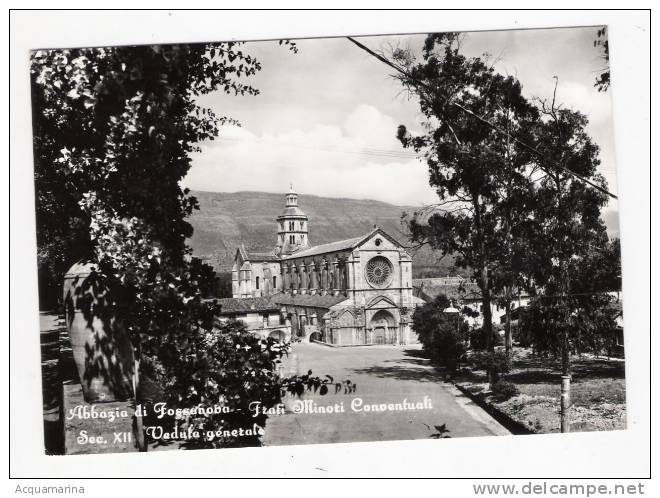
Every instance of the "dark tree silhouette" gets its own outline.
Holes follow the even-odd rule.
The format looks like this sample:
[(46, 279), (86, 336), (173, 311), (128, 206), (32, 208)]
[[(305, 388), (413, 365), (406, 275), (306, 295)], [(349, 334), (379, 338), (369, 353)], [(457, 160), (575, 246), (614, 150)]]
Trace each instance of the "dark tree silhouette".
[(596, 38), (594, 41), (594, 47), (601, 49), (601, 58), (604, 62), (604, 66), (594, 85), (600, 92), (604, 92), (608, 90), (610, 83), (609, 52), (609, 45), (607, 33), (607, 27), (598, 29)]
[[(186, 241), (193, 231), (186, 219), (197, 206), (197, 200), (178, 184), (191, 167), (190, 153), (198, 149), (199, 142), (217, 137), (221, 124), (231, 121), (198, 104), (197, 97), (214, 91), (253, 96), (259, 91), (243, 81), (260, 70), (260, 62), (242, 50), (241, 43), (226, 43), (113, 47), (34, 51), (32, 55), (31, 70), (40, 280), (60, 286), (64, 272), (75, 262), (83, 260), (95, 263), (112, 299), (107, 313), (120, 317), (133, 342), (142, 373), (146, 373), (162, 387), (162, 400), (182, 407), (216, 403), (229, 405), (259, 400), (267, 407), (277, 402), (281, 393), (275, 366), (287, 348), (274, 341), (259, 341), (234, 322), (220, 326), (214, 323), (217, 306), (202, 299), (214, 285), (212, 269), (193, 257)], [(185, 421), (197, 427), (231, 429), (246, 422), (238, 417), (201, 417)], [(232, 444), (221, 439), (213, 444)]]
[(481, 292), (484, 321), (483, 328), (488, 350), (493, 348), (491, 305), (498, 295), (510, 301), (514, 287), (523, 285), (522, 256), (527, 250), (524, 243), (530, 228), (528, 220), (533, 207), (534, 169), (529, 151), (518, 143), (458, 108), (457, 104), (519, 138), (527, 138), (538, 115), (537, 109), (522, 96), (520, 83), (514, 78), (500, 75), (481, 58), (467, 58), (460, 53), (457, 33), (428, 35), (423, 52), (423, 62), (416, 63), (404, 53), (397, 61), (406, 68), (399, 78), (404, 86), (419, 97), (421, 111), (426, 119), (424, 135), (411, 136), (403, 125), (399, 127), (397, 134), (403, 145), (414, 149), (425, 157), (429, 171), (429, 183), (438, 192), (439, 202), (414, 216), (409, 223), (414, 241), (426, 241), (445, 254), (455, 254), (457, 266), (471, 269)]

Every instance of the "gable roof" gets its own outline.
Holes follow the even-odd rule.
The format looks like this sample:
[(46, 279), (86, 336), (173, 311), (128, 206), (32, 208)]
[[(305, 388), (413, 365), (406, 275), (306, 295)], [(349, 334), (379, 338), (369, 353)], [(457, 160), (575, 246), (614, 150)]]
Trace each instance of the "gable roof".
[(369, 301), (365, 306), (365, 308), (369, 309), (381, 302), (383, 302), (387, 303), (388, 307), (397, 307), (397, 305), (388, 297), (384, 295), (379, 295)]
[(311, 247), (283, 257), (283, 259), (292, 259), (335, 252), (352, 249), (363, 239), (363, 236), (354, 238), (332, 242)]
[(267, 311), (279, 311), (279, 307), (276, 303), (272, 302), (270, 298), (266, 297), (257, 297), (253, 298), (225, 298), (217, 299), (218, 304), (220, 304), (221, 308), (220, 315), (228, 315), (240, 313), (248, 313), (252, 312), (257, 313)]
[(247, 255), (249, 261), (279, 261), (280, 258), (273, 252), (266, 253), (254, 252), (248, 252)]
[(318, 245), (293, 253), (282, 258), (284, 260), (294, 259), (304, 257), (313, 256), (354, 249), (377, 233), (378, 233), (400, 247), (401, 245), (398, 241), (385, 232), (382, 228), (375, 226), (374, 229), (366, 234), (354, 238)]
[(281, 305), (291, 305), (324, 308), (328, 309), (332, 306), (346, 300), (346, 296), (342, 295), (337, 296), (327, 295), (321, 295), (299, 294), (293, 295), (282, 293), (278, 293), (271, 297), (272, 302)]
[(247, 261), (253, 262), (274, 261), (279, 261), (280, 258), (276, 255), (274, 251), (266, 252), (248, 252), (245, 248), (244, 244), (240, 244), (237, 250), (237, 254), (240, 254), (241, 258), (244, 262)]

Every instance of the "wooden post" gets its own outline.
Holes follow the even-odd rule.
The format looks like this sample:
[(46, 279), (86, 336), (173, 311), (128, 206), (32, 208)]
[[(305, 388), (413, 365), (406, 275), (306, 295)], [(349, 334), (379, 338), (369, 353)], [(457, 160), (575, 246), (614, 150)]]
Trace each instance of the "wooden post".
[(570, 401), (570, 387), (571, 375), (562, 375), (561, 380), (561, 432), (566, 433), (570, 432), (570, 419), (569, 415)]

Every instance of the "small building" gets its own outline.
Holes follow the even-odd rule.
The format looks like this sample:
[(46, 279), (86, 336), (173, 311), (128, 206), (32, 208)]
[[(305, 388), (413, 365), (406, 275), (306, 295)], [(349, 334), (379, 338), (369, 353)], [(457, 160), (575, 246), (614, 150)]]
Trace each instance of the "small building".
[(291, 331), (291, 324), (281, 315), (279, 307), (268, 298), (264, 297), (259, 297), (255, 298), (224, 298), (217, 300), (221, 308), (220, 314), (218, 318), (221, 322), (231, 319), (242, 321), (247, 327), (248, 331), (262, 338), (271, 337), (279, 340), (286, 341), (290, 340), (292, 336)]
[(264, 298), (279, 308), (281, 320), (290, 322), (293, 337), (308, 340), (316, 340), (335, 345), (402, 344), (418, 343), (417, 336), (411, 329), (412, 315), (415, 307), (425, 303), (422, 299), (413, 295), (412, 259), (403, 245), (379, 227), (353, 238), (314, 246), (310, 244), (308, 218), (298, 205), (298, 195), (292, 189), (287, 193), (284, 211), (276, 218), (277, 230), (276, 244), (272, 251), (260, 253), (248, 252), (242, 246), (237, 249), (232, 272), (233, 298), (238, 300)]
[[(460, 311), (466, 307), (477, 316), (471, 317), (466, 314), (465, 318), (471, 327), (480, 327), (483, 322), (483, 311), (480, 288), (475, 281), (461, 277), (441, 277), (437, 278), (422, 278), (413, 280), (414, 295), (430, 302), (439, 295), (445, 295)], [(499, 305), (495, 296), (491, 302), (491, 312), (493, 324), (504, 323), (506, 311), (504, 307)], [(511, 300), (512, 319), (515, 311), (526, 306), (532, 297), (526, 293), (516, 293)]]
[(242, 244), (236, 252), (232, 274), (232, 294), (234, 298), (248, 298), (269, 296), (279, 291), (281, 287), (280, 264), (280, 259), (274, 252), (268, 253), (248, 252)]

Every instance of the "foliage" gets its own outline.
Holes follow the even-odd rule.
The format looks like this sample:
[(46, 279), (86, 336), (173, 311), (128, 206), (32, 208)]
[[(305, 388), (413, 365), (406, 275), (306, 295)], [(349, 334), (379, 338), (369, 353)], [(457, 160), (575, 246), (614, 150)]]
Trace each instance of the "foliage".
[[(487, 349), (494, 347), (490, 304), (494, 300), (507, 309), (515, 292), (522, 289), (545, 296), (566, 296), (578, 290), (586, 295), (595, 291), (587, 282), (598, 282), (598, 286), (617, 286), (620, 271), (615, 248), (609, 248), (605, 227), (599, 216), (608, 196), (573, 176), (578, 175), (606, 189), (606, 181), (597, 171), (599, 149), (586, 132), (587, 116), (556, 103), (556, 89), (551, 101), (538, 99), (533, 104), (523, 97), (519, 81), (498, 74), (481, 58), (467, 58), (461, 55), (459, 34), (430, 34), (425, 41), (422, 63), (416, 64), (408, 51), (398, 54), (397, 61), (405, 74), (399, 77), (406, 88), (419, 97), (421, 110), (426, 119), (424, 134), (411, 135), (402, 124), (396, 133), (403, 145), (423, 154), (429, 167), (430, 184), (438, 192), (439, 202), (417, 213), (409, 222), (413, 240), (457, 256), (457, 264), (471, 269), (482, 293), (483, 325)], [(569, 316), (582, 314), (591, 343), (605, 310), (599, 299), (593, 296), (582, 309), (564, 299), (542, 301), (561, 330), (547, 328), (548, 343), (560, 336), (563, 345), (570, 341)], [(570, 274), (580, 274), (581, 280), (569, 283)], [(589, 250), (594, 247), (604, 253), (594, 257)], [(482, 120), (487, 121), (505, 133), (497, 132)]]
[(334, 390), (334, 394), (342, 393), (349, 394), (357, 392), (357, 385), (348, 379), (340, 382), (335, 382), (334, 378), (330, 375), (325, 375), (324, 377), (314, 376), (312, 370), (309, 370), (307, 374), (300, 376), (294, 376), (287, 378), (282, 381), (282, 395), (289, 394), (300, 397), (306, 392), (310, 392), (317, 393), (322, 396), (327, 395), (330, 391), (331, 386)]
[(256, 94), (257, 90), (237, 80), (255, 73), (260, 67), (258, 61), (238, 50), (239, 44), (224, 44), (129, 47), (36, 51), (31, 64), (38, 233), (41, 264), (53, 266), (53, 274), (60, 277), (74, 261), (91, 257), (95, 243), (89, 229), (93, 219), (108, 218), (104, 228), (137, 217), (151, 232), (143, 240), (146, 245), (156, 245), (179, 265), (185, 254), (185, 240), (192, 232), (184, 218), (196, 208), (196, 200), (178, 185), (190, 167), (189, 153), (196, 149), (195, 143), (217, 136), (219, 125), (227, 120), (196, 104), (195, 97), (218, 89), (239, 94)]
[(570, 352), (579, 354), (588, 352), (597, 355), (604, 353), (611, 355), (615, 351), (617, 326), (616, 320), (620, 313), (619, 309), (615, 304), (615, 297), (602, 292), (602, 294), (590, 294), (565, 298), (555, 297), (552, 305), (543, 297), (532, 301), (522, 316), (521, 325), (522, 343), (531, 345), (534, 351), (539, 354), (550, 354), (556, 357), (563, 351), (562, 334), (566, 327), (569, 331), (568, 344)]
[(491, 373), (494, 377), (495, 382), (501, 375), (511, 372), (512, 364), (512, 359), (511, 355), (507, 355), (504, 351), (498, 350), (494, 351), (490, 351), (478, 352), (472, 355), (470, 358), (476, 368)]
[(232, 276), (231, 272), (218, 272), (217, 275), (218, 280), (215, 295), (220, 298), (230, 298), (233, 296), (232, 281)]
[(449, 300), (443, 295), (439, 295), (433, 301), (415, 309), (413, 316), (413, 328), (417, 334), (424, 349), (433, 358), (452, 371), (459, 367), (466, 350), (465, 344), (467, 336), (468, 326), (458, 313), (447, 313), (443, 311), (450, 306)]
[(477, 351), (482, 351), (487, 349), (489, 343), (493, 345), (499, 345), (501, 338), (497, 330), (491, 330), (491, 338), (490, 343), (487, 338), (485, 330), (482, 326), (477, 328), (474, 328), (469, 331), (469, 340), (471, 349)]
[(533, 182), (530, 176), (529, 165), (532, 159), (528, 150), (494, 130), (480, 120), (460, 110), (461, 106), (521, 139), (528, 138), (538, 114), (536, 108), (523, 97), (521, 84), (513, 77), (500, 75), (482, 58), (467, 58), (460, 53), (458, 34), (430, 34), (425, 41), (422, 63), (416, 63), (406, 54), (399, 56), (397, 62), (404, 67), (405, 73), (400, 79), (404, 86), (419, 97), (421, 110), (426, 119), (424, 134), (412, 136), (402, 124), (397, 135), (404, 147), (411, 148), (425, 157), (429, 171), (429, 183), (437, 191), (439, 203), (417, 213), (407, 221), (414, 241), (427, 243), (444, 254), (455, 254), (457, 266), (471, 269), (481, 291), (486, 336), (489, 340), (492, 327), (491, 304), (493, 295), (505, 287), (523, 286), (521, 266), (527, 249), (525, 242), (529, 237), (529, 217), (533, 204)]
[(511, 398), (520, 394), (518, 387), (514, 383), (507, 381), (503, 380), (499, 380), (491, 386), (491, 391), (494, 397), (498, 399), (503, 401)]
[(530, 249), (526, 266), (539, 291), (538, 299), (526, 315), (527, 334), (532, 334), (534, 348), (540, 352), (562, 352), (563, 371), (567, 374), (570, 369), (568, 356), (571, 351), (581, 351), (585, 344), (597, 344), (600, 331), (611, 326), (613, 321), (607, 319), (609, 298), (602, 292), (620, 286), (620, 263), (618, 241), (609, 242), (605, 226), (600, 216), (602, 208), (607, 202), (607, 195), (573, 176), (572, 172), (606, 189), (607, 184), (603, 176), (597, 172), (599, 147), (591, 140), (586, 130), (588, 120), (583, 114), (559, 105), (553, 96), (552, 101), (538, 100), (541, 117), (536, 132), (536, 146), (542, 154), (538, 162), (547, 174), (537, 182), (535, 213), (533, 222), (535, 237), (530, 240)]
[(469, 338), (470, 348), (475, 351), (480, 351), (485, 350), (487, 346), (487, 342), (486, 338), (484, 334), (483, 328), (479, 327), (478, 328), (474, 328), (469, 331)]
[[(587, 352), (598, 355), (605, 352), (611, 355), (616, 346), (617, 320), (621, 313), (621, 307), (616, 293), (621, 290), (621, 271), (620, 244), (618, 239), (607, 241), (605, 236), (601, 235), (599, 246), (588, 244), (583, 254), (575, 254), (567, 264), (564, 280), (548, 278), (546, 290), (530, 303), (521, 315), (520, 326), (521, 343), (532, 346), (536, 353), (557, 355), (561, 354), (563, 330), (568, 330), (568, 346), (571, 352), (580, 354)], [(560, 292), (564, 287), (571, 290), (564, 295)]]
[[(191, 167), (190, 153), (199, 149), (197, 143), (217, 137), (220, 125), (233, 121), (197, 104), (197, 97), (215, 91), (239, 95), (256, 95), (259, 91), (243, 82), (262, 68), (256, 58), (242, 52), (240, 44), (231, 42), (214, 44), (91, 48), (35, 51), (31, 61), (38, 255), (41, 280), (61, 282), (63, 273), (77, 260), (95, 261), (109, 282), (117, 311), (131, 335), (144, 373), (163, 382), (166, 397), (182, 408), (199, 402), (236, 403), (263, 399), (265, 406), (277, 399), (273, 361), (282, 353), (249, 337), (239, 325), (233, 322), (212, 332), (217, 306), (203, 299), (214, 285), (212, 269), (192, 257), (185, 241), (193, 232), (187, 219), (198, 203), (179, 183)], [(193, 421), (199, 425), (234, 424), (232, 420), (205, 419)]]
[[(222, 433), (210, 440), (203, 438), (186, 441), (185, 448), (208, 448), (234, 446), (254, 446), (259, 444), (259, 434), (245, 435), (239, 439), (225, 435), (226, 431), (237, 429), (251, 429), (255, 423), (261, 430), (266, 426), (267, 415), (264, 411), (280, 403), (286, 394), (299, 397), (310, 391), (323, 396), (331, 392), (348, 394), (356, 392), (357, 386), (348, 379), (337, 383), (329, 374), (322, 378), (314, 375), (311, 370), (304, 375), (298, 375), (282, 378), (275, 372), (289, 346), (271, 338), (261, 339), (247, 332), (245, 324), (239, 321), (216, 322), (212, 331), (200, 329), (193, 333), (189, 333), (183, 342), (176, 339), (159, 347), (155, 365), (148, 365), (153, 380), (163, 387), (167, 396), (165, 400), (168, 406), (183, 407), (209, 407), (220, 404), (227, 410), (220, 413), (181, 417), (168, 422), (178, 426), (180, 432), (190, 429), (201, 433), (222, 429)], [(171, 357), (182, 354), (190, 359), (185, 362), (174, 362)], [(260, 404), (260, 410), (256, 413), (252, 404), (257, 400)]]
[(600, 75), (596, 79), (594, 86), (598, 89), (599, 92), (605, 92), (609, 88), (610, 82), (609, 53), (609, 46), (606, 26), (605, 26), (597, 30), (597, 36), (594, 42), (594, 47), (603, 49), (601, 57), (604, 61), (605, 65)]
[[(186, 336), (151, 337), (147, 340), (154, 342), (154, 356), (147, 356), (146, 360), (151, 379), (164, 388), (166, 405), (176, 407), (189, 407), (222, 405), (228, 411), (216, 414), (202, 414), (173, 421), (181, 430), (191, 428), (202, 433), (222, 429), (223, 433), (235, 429), (250, 429), (254, 423), (263, 429), (268, 415), (259, 412), (255, 417), (249, 407), (252, 402), (259, 401), (264, 409), (270, 408), (281, 401), (281, 382), (276, 369), (287, 349), (286, 345), (270, 338), (260, 339), (248, 333), (243, 323), (231, 321), (217, 325), (211, 330), (199, 328), (187, 331)], [(211, 440), (203, 439), (186, 441), (187, 448), (258, 445), (258, 433), (239, 439), (220, 435)]]
[(570, 272), (570, 286), (573, 293), (598, 292), (618, 292), (622, 289), (621, 274), (621, 257), (620, 240), (616, 238), (610, 240), (601, 232), (596, 239), (594, 244), (590, 243), (582, 257), (572, 260)]
[(434, 439), (440, 439), (451, 438), (451, 436), (447, 434), (451, 432), (451, 431), (447, 428), (445, 423), (444, 423), (440, 425), (434, 425), (433, 428), (434, 428), (436, 432), (431, 434), (430, 437)]

